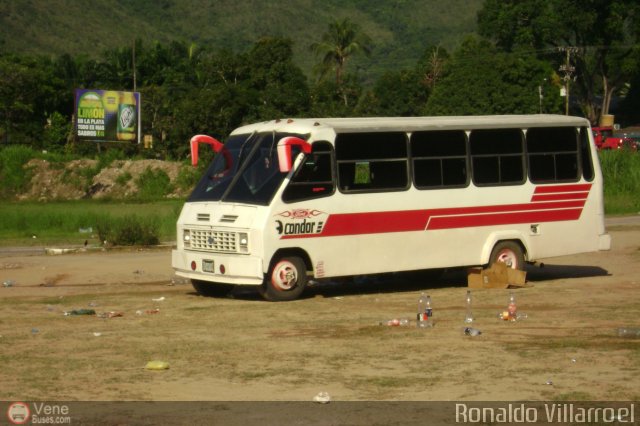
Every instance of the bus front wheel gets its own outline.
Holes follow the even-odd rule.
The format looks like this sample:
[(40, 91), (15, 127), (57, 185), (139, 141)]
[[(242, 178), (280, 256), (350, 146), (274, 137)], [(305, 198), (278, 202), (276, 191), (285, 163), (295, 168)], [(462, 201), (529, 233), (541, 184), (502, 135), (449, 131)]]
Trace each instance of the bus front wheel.
[(303, 293), (307, 283), (306, 265), (302, 259), (298, 257), (284, 257), (273, 264), (261, 288), (261, 294), (266, 300), (273, 301), (288, 301), (296, 299)]
[(505, 263), (510, 268), (520, 270), (524, 270), (524, 254), (520, 245), (513, 241), (501, 241), (495, 245), (492, 251), (489, 264), (492, 265), (493, 263), (500, 262)]

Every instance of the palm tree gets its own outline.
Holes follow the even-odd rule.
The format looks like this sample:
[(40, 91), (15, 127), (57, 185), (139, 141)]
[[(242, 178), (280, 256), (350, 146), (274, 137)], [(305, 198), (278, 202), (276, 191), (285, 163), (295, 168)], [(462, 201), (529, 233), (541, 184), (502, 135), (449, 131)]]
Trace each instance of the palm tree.
[(341, 21), (337, 20), (329, 24), (327, 32), (323, 34), (321, 42), (311, 44), (311, 49), (317, 56), (322, 56), (322, 62), (317, 66), (322, 78), (330, 71), (335, 69), (336, 83), (339, 88), (342, 83), (342, 78), (347, 60), (353, 55), (361, 52), (368, 56), (370, 54), (372, 43), (370, 37), (361, 31), (359, 26), (351, 21), (347, 17)]

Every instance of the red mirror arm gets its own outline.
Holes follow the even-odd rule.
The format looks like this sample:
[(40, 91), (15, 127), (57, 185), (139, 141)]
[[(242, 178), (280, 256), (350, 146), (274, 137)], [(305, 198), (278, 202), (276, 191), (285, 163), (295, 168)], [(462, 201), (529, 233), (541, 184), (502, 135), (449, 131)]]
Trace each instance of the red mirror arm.
[[(192, 137), (190, 141), (191, 155), (191, 160), (194, 167), (198, 165), (198, 147), (199, 143), (205, 143), (210, 145), (214, 151), (214, 152), (218, 153), (223, 150), (224, 146), (221, 142), (209, 136), (200, 134)], [(224, 156), (228, 158), (228, 154)]]
[(299, 146), (303, 153), (307, 154), (311, 153), (311, 144), (304, 140), (296, 137), (290, 136), (281, 139), (278, 143), (277, 147), (279, 163), (279, 167), (281, 172), (288, 172), (292, 169), (291, 147), (294, 146)]

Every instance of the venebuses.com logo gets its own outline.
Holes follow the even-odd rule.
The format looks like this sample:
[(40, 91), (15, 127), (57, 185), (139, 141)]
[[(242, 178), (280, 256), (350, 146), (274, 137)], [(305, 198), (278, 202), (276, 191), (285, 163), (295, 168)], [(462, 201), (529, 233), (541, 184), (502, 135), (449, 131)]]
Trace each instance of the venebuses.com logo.
[(54, 404), (42, 402), (33, 402), (30, 407), (29, 403), (19, 402), (14, 402), (7, 408), (7, 417), (11, 424), (19, 425), (23, 425), (28, 423), (33, 424), (70, 424), (71, 420), (69, 406), (64, 404)]

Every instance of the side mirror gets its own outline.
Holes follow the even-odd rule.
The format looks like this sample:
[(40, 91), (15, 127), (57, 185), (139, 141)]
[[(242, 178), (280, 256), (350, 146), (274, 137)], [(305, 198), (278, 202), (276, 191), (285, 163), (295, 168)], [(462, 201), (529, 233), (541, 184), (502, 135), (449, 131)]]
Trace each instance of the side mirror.
[(285, 173), (290, 171), (292, 167), (292, 163), (291, 146), (299, 146), (303, 153), (307, 154), (311, 153), (311, 144), (302, 139), (295, 137), (290, 136), (283, 138), (278, 142), (277, 149), (279, 163), (279, 167), (281, 172)]
[(220, 152), (224, 147), (222, 143), (215, 139), (209, 136), (205, 135), (196, 135), (191, 138), (190, 142), (191, 156), (192, 165), (195, 167), (198, 163), (198, 147), (199, 143), (204, 143), (209, 144), (216, 153)]

